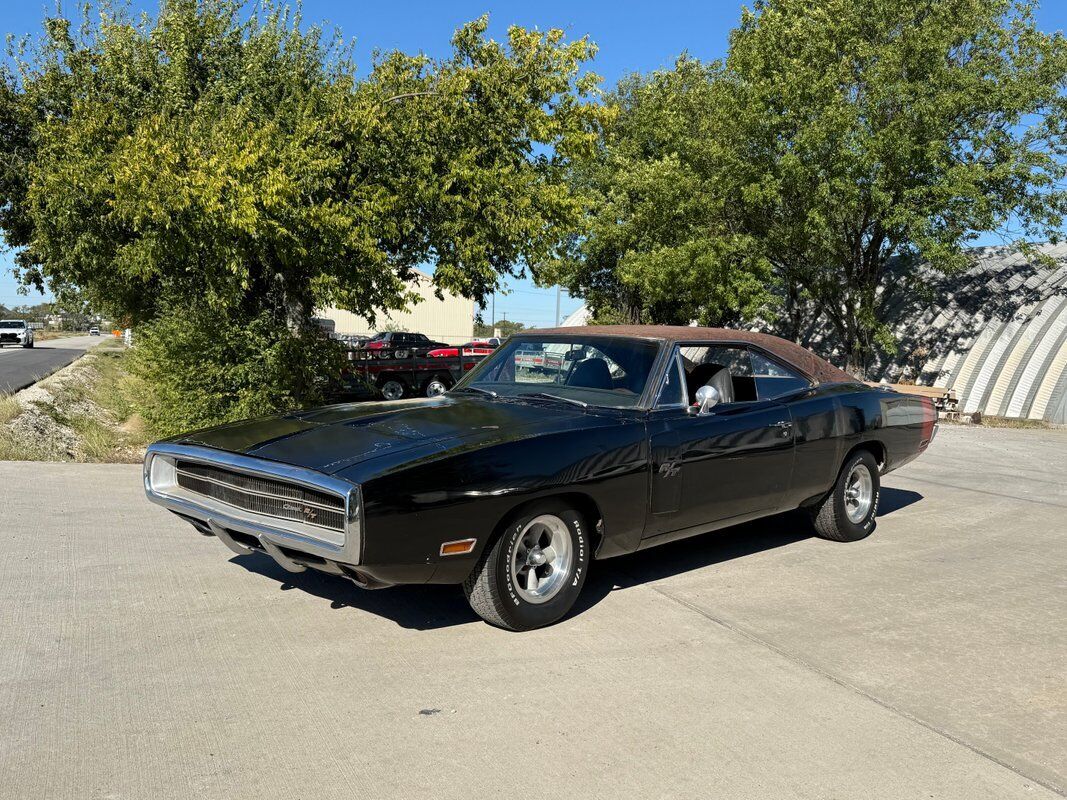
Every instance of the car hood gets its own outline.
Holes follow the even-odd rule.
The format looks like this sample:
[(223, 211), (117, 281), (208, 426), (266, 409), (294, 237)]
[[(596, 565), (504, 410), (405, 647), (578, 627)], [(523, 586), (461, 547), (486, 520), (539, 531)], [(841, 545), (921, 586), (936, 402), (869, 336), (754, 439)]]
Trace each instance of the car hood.
[[(346, 469), (346, 477), (359, 482), (399, 461), (413, 461), (458, 448), (466, 450), (541, 434), (619, 422), (581, 409), (551, 404), (499, 400), (461, 395), (444, 395), (434, 398), (403, 401), (345, 404), (233, 423), (169, 439), (173, 443), (205, 446), (313, 469), (330, 475)], [(363, 464), (368, 469), (352, 469)]]

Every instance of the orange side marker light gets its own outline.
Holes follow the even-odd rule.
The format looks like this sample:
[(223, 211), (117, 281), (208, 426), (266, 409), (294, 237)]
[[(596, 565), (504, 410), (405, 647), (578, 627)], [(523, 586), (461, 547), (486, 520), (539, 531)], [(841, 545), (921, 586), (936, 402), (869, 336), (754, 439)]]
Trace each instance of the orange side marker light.
[(458, 540), (446, 542), (441, 545), (440, 552), (440, 556), (447, 556), (468, 554), (473, 551), (477, 538), (470, 538), (468, 539)]

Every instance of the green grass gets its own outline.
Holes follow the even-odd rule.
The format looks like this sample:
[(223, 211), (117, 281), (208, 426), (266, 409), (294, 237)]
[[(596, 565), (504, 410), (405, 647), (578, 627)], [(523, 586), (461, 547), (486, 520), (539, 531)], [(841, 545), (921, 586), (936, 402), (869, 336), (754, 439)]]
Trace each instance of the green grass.
[(117, 450), (123, 446), (125, 442), (121, 432), (107, 426), (88, 416), (79, 416), (71, 419), (70, 426), (78, 435), (82, 448), (83, 457), (90, 461), (112, 461)]

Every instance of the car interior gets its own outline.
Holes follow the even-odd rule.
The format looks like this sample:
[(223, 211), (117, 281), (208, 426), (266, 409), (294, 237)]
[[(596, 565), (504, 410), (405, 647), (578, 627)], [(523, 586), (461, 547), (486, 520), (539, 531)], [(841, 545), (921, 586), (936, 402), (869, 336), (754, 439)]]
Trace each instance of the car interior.
[(563, 384), (577, 388), (584, 388), (611, 391), (630, 395), (639, 394), (644, 390), (648, 366), (630, 362), (643, 360), (643, 356), (626, 348), (615, 348), (606, 353), (589, 346), (573, 350), (573, 365), (564, 379)]
[(792, 370), (759, 353), (743, 347), (711, 346), (687, 346), (679, 349), (685, 374), (687, 402), (691, 405), (697, 405), (696, 392), (701, 386), (712, 386), (718, 390), (721, 403), (750, 402), (767, 399), (810, 386), (810, 381)]

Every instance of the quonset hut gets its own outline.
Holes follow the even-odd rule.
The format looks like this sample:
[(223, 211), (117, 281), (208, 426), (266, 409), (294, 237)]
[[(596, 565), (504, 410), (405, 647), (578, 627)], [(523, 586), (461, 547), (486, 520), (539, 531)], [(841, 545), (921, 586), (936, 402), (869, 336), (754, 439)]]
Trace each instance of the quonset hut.
[(1067, 424), (1067, 244), (1037, 246), (1035, 250), (1052, 261), (1026, 255), (1011, 247), (975, 248), (975, 265), (965, 272), (948, 276), (920, 269), (922, 291), (909, 290), (897, 299), (886, 297), (884, 318), (890, 320), (899, 343), (898, 354), (870, 367), (872, 377), (893, 382), (908, 377), (917, 383), (953, 390), (961, 412)]

